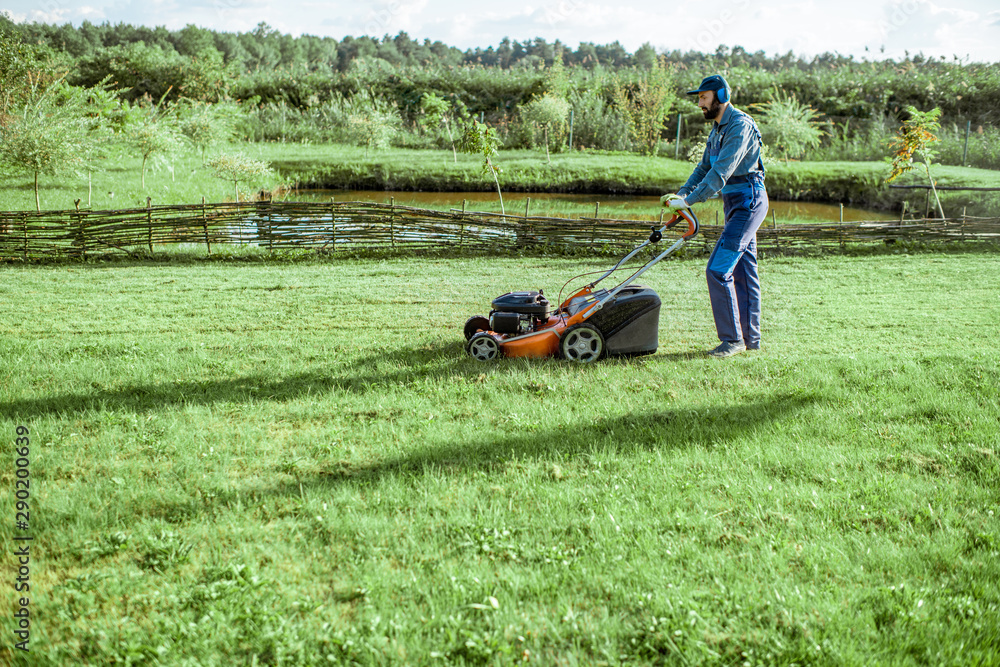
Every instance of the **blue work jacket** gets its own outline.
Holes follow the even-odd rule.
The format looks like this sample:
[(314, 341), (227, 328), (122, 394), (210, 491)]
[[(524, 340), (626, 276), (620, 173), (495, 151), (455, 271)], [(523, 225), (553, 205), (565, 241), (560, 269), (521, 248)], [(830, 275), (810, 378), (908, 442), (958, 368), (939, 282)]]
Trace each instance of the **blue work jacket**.
[(719, 120), (714, 122), (706, 144), (706, 148), (702, 158), (685, 184), (677, 193), (689, 204), (703, 202), (721, 191), (745, 184), (747, 175), (758, 173), (763, 178), (764, 169), (760, 154), (762, 145), (760, 133), (755, 121), (747, 114), (729, 105)]

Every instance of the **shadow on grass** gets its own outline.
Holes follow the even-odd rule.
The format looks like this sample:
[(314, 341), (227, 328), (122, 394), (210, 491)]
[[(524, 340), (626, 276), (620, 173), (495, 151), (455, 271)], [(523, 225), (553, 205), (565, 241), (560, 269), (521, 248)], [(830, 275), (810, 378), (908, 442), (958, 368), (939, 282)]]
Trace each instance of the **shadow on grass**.
[[(312, 485), (325, 486), (347, 482), (369, 484), (386, 477), (413, 477), (441, 470), (453, 470), (457, 472), (502, 470), (510, 460), (538, 459), (555, 462), (585, 458), (599, 451), (625, 452), (638, 450), (659, 451), (680, 449), (717, 447), (738, 440), (750, 432), (766, 432), (771, 424), (784, 420), (816, 403), (819, 399), (813, 395), (797, 392), (781, 394), (754, 402), (723, 407), (691, 405), (670, 410), (656, 410), (646, 413), (594, 419), (582, 424), (561, 424), (548, 429), (497, 437), (477, 437), (425, 448), (417, 452), (381, 462), (359, 465), (341, 463), (311, 480)], [(281, 493), (300, 493), (296, 483)]]
[[(402, 480), (417, 487), (425, 476), (465, 476), (480, 472), (503, 476), (511, 464), (535, 462), (568, 465), (601, 452), (624, 456), (638, 451), (663, 452), (724, 446), (752, 432), (766, 433), (773, 424), (789, 419), (817, 402), (819, 397), (802, 393), (786, 393), (749, 403), (724, 407), (697, 405), (613, 417), (592, 419), (586, 423), (557, 425), (544, 430), (497, 436), (484, 435), (426, 446), (417, 451), (386, 460), (364, 463), (329, 460), (317, 471), (283, 474), (272, 485), (260, 485), (193, 494), (184, 498), (144, 497), (118, 509), (127, 516), (155, 518), (178, 524), (244, 503), (283, 499), (299, 502), (308, 494), (325, 492), (345, 485), (370, 489), (383, 483)], [(542, 466), (539, 473), (552, 477)]]
[(511, 463), (534, 461), (565, 464), (586, 459), (596, 453), (630, 454), (639, 450), (664, 452), (684, 449), (718, 447), (733, 442), (751, 432), (767, 432), (770, 425), (787, 419), (817, 402), (818, 397), (798, 393), (778, 395), (751, 403), (725, 407), (691, 406), (672, 410), (594, 419), (588, 423), (558, 425), (545, 430), (495, 437), (486, 435), (427, 446), (417, 451), (382, 461), (360, 464), (330, 460), (322, 470), (289, 477), (284, 475), (272, 485), (213, 492), (210, 496), (191, 497), (183, 499), (143, 499), (122, 510), (130, 516), (156, 517), (175, 524), (246, 501), (249, 496), (254, 502), (283, 498), (300, 502), (306, 494), (324, 492), (345, 485), (369, 489), (382, 483), (403, 480), (418, 486), (422, 477), (430, 475), (462, 476), (480, 472), (503, 475)]
[(96, 388), (90, 391), (68, 392), (40, 398), (23, 398), (0, 403), (0, 417), (21, 422), (45, 416), (66, 416), (93, 411), (119, 411), (129, 413), (145, 413), (176, 406), (231, 404), (271, 401), (282, 403), (306, 396), (319, 397), (331, 392), (365, 394), (429, 379), (479, 378), (483, 375), (503, 375), (523, 372), (526, 367), (533, 365), (547, 365), (568, 370), (583, 377), (595, 372), (604, 364), (644, 364), (654, 360), (681, 361), (697, 359), (703, 355), (692, 353), (607, 359), (595, 365), (579, 365), (553, 359), (507, 360), (485, 363), (472, 360), (465, 351), (461, 334), (456, 332), (457, 340), (387, 351), (363, 357), (342, 366), (299, 373), (277, 378), (270, 374), (255, 374), (234, 378), (198, 380), (182, 379), (143, 384), (128, 384), (113, 388)]

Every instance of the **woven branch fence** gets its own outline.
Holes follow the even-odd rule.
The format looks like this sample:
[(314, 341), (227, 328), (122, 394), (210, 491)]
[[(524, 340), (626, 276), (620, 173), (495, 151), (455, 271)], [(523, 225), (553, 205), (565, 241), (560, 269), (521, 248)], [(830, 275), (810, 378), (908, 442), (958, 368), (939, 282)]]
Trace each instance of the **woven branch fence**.
[[(220, 244), (253, 245), (271, 250), (306, 249), (337, 251), (364, 249), (424, 250), (446, 248), (507, 250), (530, 247), (603, 247), (613, 250), (630, 249), (646, 238), (655, 220), (619, 220), (583, 217), (572, 219), (457, 211), (448, 212), (369, 202), (261, 202), (155, 206), (118, 210), (92, 211), (0, 212), (0, 259), (82, 258), (119, 253), (142, 257), (171, 245), (201, 246), (207, 254)], [(964, 218), (959, 219), (776, 225), (769, 221), (758, 232), (758, 248), (781, 252), (903, 240), (932, 243), (975, 241), (1000, 242), (1000, 218)], [(694, 246), (712, 247), (722, 227), (706, 224)]]

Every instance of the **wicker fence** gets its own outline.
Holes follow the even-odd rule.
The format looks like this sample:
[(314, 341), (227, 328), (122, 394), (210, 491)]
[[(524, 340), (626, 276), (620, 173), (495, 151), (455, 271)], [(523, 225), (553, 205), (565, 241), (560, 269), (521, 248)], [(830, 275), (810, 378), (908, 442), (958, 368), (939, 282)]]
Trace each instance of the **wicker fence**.
[[(112, 253), (142, 256), (179, 243), (201, 248), (208, 254), (221, 244), (250, 244), (273, 251), (300, 248), (337, 252), (358, 249), (383, 249), (422, 250), (448, 247), (471, 249), (511, 249), (535, 246), (628, 248), (645, 239), (654, 220), (569, 219), (455, 211), (448, 212), (366, 202), (301, 203), (297, 202), (264, 202), (243, 204), (227, 203), (165, 206), (101, 211), (81, 210), (36, 212), (0, 212), (0, 259), (84, 258)], [(786, 252), (800, 249), (890, 242), (900, 240), (935, 243), (971, 241), (1000, 242), (1000, 218), (969, 218), (958, 219), (774, 225), (770, 220), (758, 231), (759, 248)], [(721, 228), (706, 224), (697, 243), (709, 247), (716, 239)]]

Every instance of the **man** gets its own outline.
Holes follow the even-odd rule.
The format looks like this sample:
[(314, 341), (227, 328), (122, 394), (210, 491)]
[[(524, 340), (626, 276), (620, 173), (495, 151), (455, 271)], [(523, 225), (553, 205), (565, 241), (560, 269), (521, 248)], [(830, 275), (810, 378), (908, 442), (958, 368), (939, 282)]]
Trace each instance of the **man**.
[(731, 88), (721, 75), (705, 77), (697, 89), (687, 92), (698, 95), (698, 104), (706, 120), (714, 121), (703, 156), (690, 177), (676, 195), (664, 195), (660, 202), (672, 209), (680, 209), (704, 201), (721, 191), (725, 216), (724, 228), (709, 259), (706, 274), (713, 314), (720, 344), (707, 354), (720, 359), (750, 350), (759, 349), (761, 336), (760, 327), (761, 295), (757, 266), (756, 233), (767, 214), (768, 200), (764, 184), (764, 169), (760, 154), (762, 145), (759, 129), (750, 116), (734, 108), (730, 102)]

